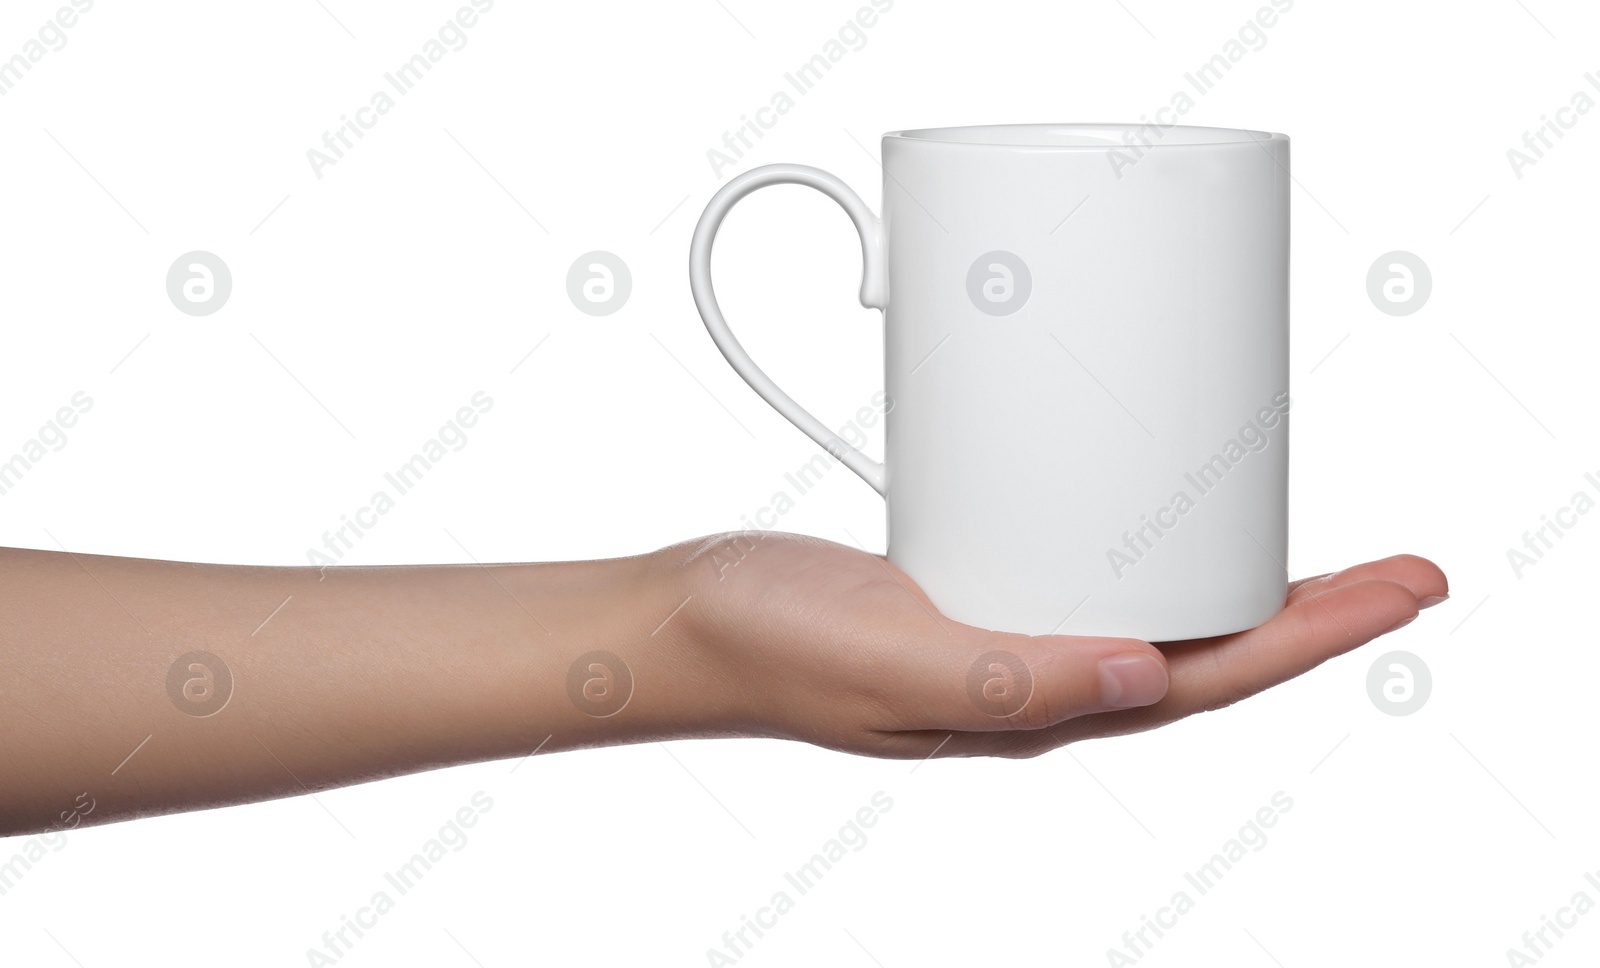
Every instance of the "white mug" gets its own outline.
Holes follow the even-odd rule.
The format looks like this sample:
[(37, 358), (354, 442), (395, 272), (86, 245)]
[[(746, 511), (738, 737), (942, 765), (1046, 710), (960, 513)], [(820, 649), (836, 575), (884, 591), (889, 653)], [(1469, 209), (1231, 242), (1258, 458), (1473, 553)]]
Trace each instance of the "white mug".
[[(980, 627), (1031, 634), (1113, 635), (1168, 642), (1225, 634), (1257, 626), (1282, 608), (1286, 592), (1288, 409), (1289, 140), (1284, 134), (1199, 127), (1143, 125), (1021, 124), (897, 131), (882, 137), (883, 198), (881, 219), (842, 181), (814, 167), (772, 164), (737, 175), (712, 197), (693, 236), (689, 271), (696, 305), (719, 350), (758, 394), (886, 497), (889, 558), (950, 618)], [(884, 311), (887, 413), (883, 464), (847, 444), (772, 382), (732, 336), (717, 303), (709, 273), (713, 241), (726, 212), (751, 190), (781, 182), (808, 185), (838, 201), (856, 225), (863, 249), (862, 304)]]

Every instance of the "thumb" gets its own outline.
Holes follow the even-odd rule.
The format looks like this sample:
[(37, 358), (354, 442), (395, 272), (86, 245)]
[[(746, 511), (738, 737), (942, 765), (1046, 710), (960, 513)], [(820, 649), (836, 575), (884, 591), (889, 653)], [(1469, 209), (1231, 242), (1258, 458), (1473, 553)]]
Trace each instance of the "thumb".
[(1167, 663), (1160, 650), (1142, 640), (1110, 637), (1030, 636), (994, 632), (966, 626), (932, 652), (924, 648), (920, 655), (928, 666), (917, 679), (924, 687), (907, 691), (914, 708), (903, 711), (915, 718), (914, 728), (973, 731), (1042, 729), (1085, 714), (1151, 705), (1165, 696), (1169, 683)]

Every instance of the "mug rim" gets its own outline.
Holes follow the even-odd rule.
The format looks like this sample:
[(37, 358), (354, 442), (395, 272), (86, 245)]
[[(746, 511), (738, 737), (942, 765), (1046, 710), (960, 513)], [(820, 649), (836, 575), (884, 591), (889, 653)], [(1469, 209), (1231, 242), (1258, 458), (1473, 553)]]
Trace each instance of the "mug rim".
[(1250, 129), (1143, 122), (1138, 124), (1118, 123), (1027, 123), (929, 127), (885, 132), (883, 141), (997, 148), (1055, 149), (1073, 151), (1091, 150), (1213, 147), (1245, 143), (1288, 142), (1286, 134)]

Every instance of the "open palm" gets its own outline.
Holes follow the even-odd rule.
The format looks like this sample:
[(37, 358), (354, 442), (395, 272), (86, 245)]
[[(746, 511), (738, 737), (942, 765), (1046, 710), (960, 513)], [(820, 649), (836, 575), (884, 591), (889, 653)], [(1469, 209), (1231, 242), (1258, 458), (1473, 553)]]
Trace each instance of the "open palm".
[(1447, 578), (1433, 562), (1411, 555), (1394, 556), (1293, 583), (1281, 612), (1258, 628), (1223, 636), (1157, 645), (1124, 638), (1020, 635), (983, 630), (944, 618), (911, 580), (883, 558), (821, 539), (765, 532), (721, 535), (669, 548), (693, 582), (689, 623), (719, 679), (738, 691), (743, 729), (869, 755), (916, 758), (928, 756), (1032, 756), (1074, 741), (1146, 730), (1228, 705), (1282, 682), (1412, 621), (1418, 612), (1447, 596)]

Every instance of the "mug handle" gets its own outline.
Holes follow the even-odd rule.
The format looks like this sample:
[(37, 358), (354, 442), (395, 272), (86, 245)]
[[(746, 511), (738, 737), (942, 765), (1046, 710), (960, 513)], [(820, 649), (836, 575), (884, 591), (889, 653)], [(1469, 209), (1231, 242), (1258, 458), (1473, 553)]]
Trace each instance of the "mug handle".
[(695, 304), (715, 344), (734, 369), (772, 407), (883, 495), (886, 489), (885, 465), (872, 459), (834, 433), (775, 384), (748, 355), (726, 324), (715, 296), (710, 267), (712, 247), (721, 222), (737, 201), (759, 188), (784, 183), (807, 185), (834, 199), (847, 212), (859, 233), (863, 254), (863, 275), (859, 299), (864, 307), (885, 310), (887, 302), (885, 240), (881, 221), (847, 184), (827, 172), (813, 167), (790, 164), (774, 164), (752, 169), (733, 178), (711, 198), (696, 227), (690, 248), (690, 281)]

